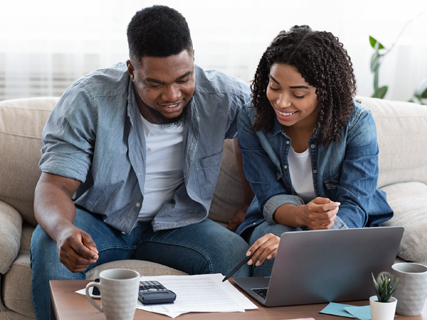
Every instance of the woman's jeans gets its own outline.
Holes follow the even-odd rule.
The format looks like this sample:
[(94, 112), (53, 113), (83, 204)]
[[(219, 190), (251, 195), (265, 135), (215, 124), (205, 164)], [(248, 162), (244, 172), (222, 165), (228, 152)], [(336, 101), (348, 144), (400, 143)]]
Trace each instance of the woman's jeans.
[[(249, 246), (241, 237), (207, 218), (199, 223), (176, 229), (153, 232), (150, 222), (140, 222), (130, 234), (124, 234), (109, 226), (95, 216), (83, 210), (77, 208), (73, 224), (91, 235), (96, 244), (99, 258), (97, 262), (91, 265), (83, 273), (72, 273), (59, 261), (57, 245), (41, 227), (37, 226), (33, 234), (31, 244), (32, 290), (33, 304), (37, 320), (49, 320), (49, 301), (50, 297), (49, 280), (69, 280), (86, 279), (86, 272), (100, 264), (112, 261), (129, 259), (144, 260), (158, 263), (192, 274), (222, 273), (224, 275), (231, 271), (245, 256)], [(233, 276), (250, 276), (250, 269), (249, 265), (243, 265)]]

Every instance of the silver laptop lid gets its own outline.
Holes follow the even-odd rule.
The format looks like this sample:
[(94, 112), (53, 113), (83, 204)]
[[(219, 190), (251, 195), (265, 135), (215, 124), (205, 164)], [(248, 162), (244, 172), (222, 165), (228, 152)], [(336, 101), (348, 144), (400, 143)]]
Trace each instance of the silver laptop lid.
[(382, 271), (390, 271), (396, 257), (398, 248), (403, 234), (403, 227), (378, 227), (376, 228), (368, 228), (290, 232), (284, 233), (281, 238), (273, 269), (265, 304), (269, 306), (308, 304), (335, 301), (349, 301), (366, 299), (374, 294), (371, 273), (377, 274)]

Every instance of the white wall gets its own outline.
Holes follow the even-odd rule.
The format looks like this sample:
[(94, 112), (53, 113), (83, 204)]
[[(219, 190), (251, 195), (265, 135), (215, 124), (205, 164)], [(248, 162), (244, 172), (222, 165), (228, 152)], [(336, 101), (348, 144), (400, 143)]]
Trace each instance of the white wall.
[(44, 95), (58, 95), (72, 82), (80, 76), (94, 69), (127, 59), (126, 27), (133, 14), (143, 7), (155, 4), (165, 4), (175, 8), (187, 18), (192, 34), (196, 55), (196, 63), (205, 68), (216, 68), (240, 77), (247, 82), (251, 80), (261, 55), (269, 43), (280, 30), (287, 29), (296, 24), (309, 24), (313, 29), (330, 31), (340, 38), (352, 58), (358, 85), (358, 94), (368, 96), (372, 94), (372, 77), (369, 67), (370, 56), (373, 50), (369, 44), (368, 38), (370, 34), (390, 48), (404, 25), (422, 12), (426, 12), (409, 25), (390, 54), (385, 57), (380, 74), (380, 85), (390, 86), (386, 99), (409, 100), (416, 86), (427, 74), (427, 0), (407, 0), (397, 6), (386, 0), (360, 0), (356, 1), (334, 0), (321, 1), (317, 0), (292, 1), (288, 0), (161, 0), (157, 1), (115, 0), (22, 0), (10, 1), (2, 0), (0, 6), (0, 99)]

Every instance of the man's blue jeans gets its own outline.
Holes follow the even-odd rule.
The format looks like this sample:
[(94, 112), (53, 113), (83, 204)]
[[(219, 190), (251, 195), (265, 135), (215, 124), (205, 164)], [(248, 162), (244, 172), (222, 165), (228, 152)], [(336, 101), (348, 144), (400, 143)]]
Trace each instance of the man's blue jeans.
[[(96, 266), (107, 262), (119, 260), (132, 259), (151, 261), (172, 267), (190, 274), (221, 273), (225, 275), (230, 271), (244, 258), (249, 246), (241, 237), (216, 223), (208, 219), (196, 224), (181, 228), (163, 231), (153, 232), (150, 222), (139, 223), (130, 234), (124, 234), (109, 226), (95, 216), (83, 210), (77, 208), (74, 225), (90, 234), (97, 246), (99, 253), (99, 260), (87, 268), (86, 272)], [(32, 290), (33, 304), (37, 320), (49, 320), (49, 280), (78, 279), (86, 279), (86, 273), (73, 273), (60, 263), (56, 244), (41, 227), (37, 226), (33, 234), (31, 244)], [(234, 276), (250, 276), (250, 267), (245, 264), (236, 272)]]

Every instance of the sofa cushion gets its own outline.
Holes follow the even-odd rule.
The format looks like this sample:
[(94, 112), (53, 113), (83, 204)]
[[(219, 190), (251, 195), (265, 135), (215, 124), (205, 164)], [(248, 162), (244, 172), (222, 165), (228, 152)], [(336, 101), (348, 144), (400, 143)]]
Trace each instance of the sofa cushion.
[(427, 127), (427, 107), (414, 103), (395, 101), (390, 101), (379, 99), (363, 97), (357, 97), (363, 105), (370, 109), (374, 117), (376, 125), (379, 149), (379, 172), (378, 187), (389, 185), (402, 182), (419, 181), (427, 184), (427, 162), (425, 158), (424, 153), (419, 151), (427, 144), (427, 135), (423, 133)]
[(20, 248), (20, 244), (22, 231), (22, 218), (20, 214), (13, 208), (4, 202), (0, 201), (0, 261), (0, 273), (5, 274), (9, 269), (13, 262), (17, 256)]
[(20, 254), (13, 264), (9, 271), (3, 277), (3, 300), (4, 304), (7, 308), (20, 314), (34, 318), (34, 314), (32, 302), (31, 287), (31, 283), (32, 275), (30, 265), (30, 258), (29, 254)]
[(40, 151), (43, 145), (41, 138), (42, 130), (51, 111), (56, 104), (59, 98), (31, 98), (29, 99), (23, 99), (7, 100), (0, 102), (0, 178), (0, 199), (13, 207), (20, 212), (25, 220), (35, 226), (36, 222), (33, 210), (34, 190), (37, 182), (40, 176), (40, 171), (38, 165), (41, 155)]
[(220, 171), (214, 193), (209, 215), (209, 218), (223, 225), (227, 225), (229, 220), (231, 219), (236, 212), (244, 206), (244, 197), (242, 187), (240, 172), (238, 168), (234, 152), (234, 141), (227, 139), (224, 143), (223, 152)]
[(421, 263), (427, 265), (427, 252), (426, 248), (427, 240), (427, 185), (419, 182), (409, 182), (405, 183), (399, 183), (381, 188), (387, 193), (387, 200), (394, 212), (394, 217), (381, 225), (386, 226), (403, 226), (405, 229), (400, 247), (398, 251), (398, 256), (404, 260)]

